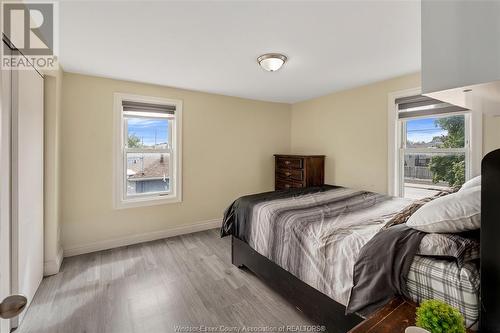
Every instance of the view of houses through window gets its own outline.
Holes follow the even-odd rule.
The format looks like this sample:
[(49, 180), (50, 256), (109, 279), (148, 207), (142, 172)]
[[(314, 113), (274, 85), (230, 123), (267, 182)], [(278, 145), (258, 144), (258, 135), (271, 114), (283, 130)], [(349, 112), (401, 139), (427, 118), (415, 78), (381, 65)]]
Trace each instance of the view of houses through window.
[(126, 154), (126, 192), (127, 196), (135, 196), (156, 193), (168, 193), (170, 190), (170, 180), (171, 142), (170, 137), (171, 129), (170, 120), (164, 118), (142, 117), (125, 117), (125, 123), (126, 137), (127, 139), (125, 152)]
[(468, 137), (466, 127), (468, 114), (448, 116), (435, 116), (402, 120), (403, 139), (401, 156), (404, 170), (403, 196), (415, 199), (430, 196), (443, 189), (462, 185), (465, 181), (468, 168), (467, 156)]

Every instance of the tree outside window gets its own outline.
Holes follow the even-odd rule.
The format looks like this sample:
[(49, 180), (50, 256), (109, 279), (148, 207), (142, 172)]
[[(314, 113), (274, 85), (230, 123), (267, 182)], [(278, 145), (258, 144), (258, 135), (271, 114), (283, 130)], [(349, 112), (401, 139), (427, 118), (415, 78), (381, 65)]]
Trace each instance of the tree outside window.
[[(435, 155), (437, 156), (432, 156), (429, 167), (433, 175), (433, 183), (444, 182), (448, 183), (452, 187), (461, 186), (465, 181), (465, 155)], [(441, 138), (442, 143), (440, 148), (463, 148), (465, 145), (465, 120), (464, 116), (451, 116), (453, 117), (439, 118), (435, 120), (435, 125), (447, 131), (447, 135), (442, 135)]]

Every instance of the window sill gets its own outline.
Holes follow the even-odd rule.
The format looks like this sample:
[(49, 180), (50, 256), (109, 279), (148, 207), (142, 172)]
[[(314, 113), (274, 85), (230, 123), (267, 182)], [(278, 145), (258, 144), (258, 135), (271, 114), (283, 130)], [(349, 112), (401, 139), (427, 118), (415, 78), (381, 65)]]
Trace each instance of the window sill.
[(151, 206), (178, 203), (182, 202), (182, 198), (179, 196), (168, 195), (168, 196), (149, 197), (129, 199), (125, 200), (122, 199), (115, 201), (114, 209), (122, 209)]

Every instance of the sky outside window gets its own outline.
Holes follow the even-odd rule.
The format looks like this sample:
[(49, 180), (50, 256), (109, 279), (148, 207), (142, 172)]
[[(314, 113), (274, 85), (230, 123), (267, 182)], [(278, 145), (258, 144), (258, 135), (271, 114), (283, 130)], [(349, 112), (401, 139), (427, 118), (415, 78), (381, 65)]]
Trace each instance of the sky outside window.
[(128, 133), (129, 137), (134, 136), (138, 137), (141, 143), (145, 146), (151, 146), (168, 143), (168, 139), (169, 135), (168, 130), (168, 120), (164, 119), (131, 118), (128, 118)]
[(420, 119), (411, 120), (407, 121), (407, 141), (414, 143), (430, 143), (437, 137), (446, 136), (448, 133), (448, 131), (440, 127), (436, 122), (436, 118), (424, 118)]

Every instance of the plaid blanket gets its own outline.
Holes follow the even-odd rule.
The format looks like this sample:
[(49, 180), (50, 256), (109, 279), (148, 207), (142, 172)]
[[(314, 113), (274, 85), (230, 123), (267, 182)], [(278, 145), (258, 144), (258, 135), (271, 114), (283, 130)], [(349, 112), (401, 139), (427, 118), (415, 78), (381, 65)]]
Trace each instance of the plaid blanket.
[(416, 255), (409, 271), (407, 278), (407, 288), (412, 300), (418, 303), (424, 300), (431, 299), (437, 299), (445, 302), (456, 308), (461, 312), (465, 319), (467, 327), (476, 328), (479, 316), (479, 301), (480, 279), (477, 261), (467, 262), (460, 268), (455, 261), (452, 261), (420, 256)]
[(458, 266), (461, 267), (467, 262), (474, 260), (478, 260), (480, 257), (480, 244), (478, 238), (473, 236), (469, 231), (468, 235), (464, 234), (427, 234), (421, 241), (417, 254), (421, 256), (427, 256), (436, 257), (440, 259), (447, 259), (456, 261)]

